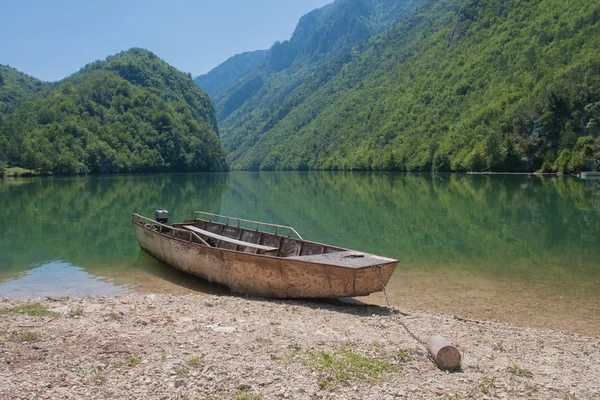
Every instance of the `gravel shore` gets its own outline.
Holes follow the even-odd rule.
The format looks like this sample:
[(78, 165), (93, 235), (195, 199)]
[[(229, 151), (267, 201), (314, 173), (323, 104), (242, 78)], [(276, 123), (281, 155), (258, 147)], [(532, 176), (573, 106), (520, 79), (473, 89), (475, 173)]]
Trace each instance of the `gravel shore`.
[[(448, 315), (407, 310), (392, 315), (384, 308), (362, 304), (323, 303), (292, 301), (273, 301), (233, 296), (206, 296), (137, 295), (121, 297), (99, 297), (79, 299), (51, 299), (24, 301), (5, 300), (0, 303), (0, 399), (388, 399), (600, 399), (600, 339), (573, 334), (481, 321), (468, 320)], [(403, 329), (400, 320), (422, 340), (439, 333), (455, 344), (462, 354), (462, 370), (450, 373), (439, 370), (426, 355), (425, 349)]]

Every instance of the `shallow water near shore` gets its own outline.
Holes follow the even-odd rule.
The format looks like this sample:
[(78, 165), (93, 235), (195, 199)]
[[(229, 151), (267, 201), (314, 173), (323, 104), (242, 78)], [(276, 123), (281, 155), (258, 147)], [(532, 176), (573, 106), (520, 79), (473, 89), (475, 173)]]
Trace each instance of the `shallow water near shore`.
[[(111, 295), (129, 293), (225, 293), (225, 289), (179, 272), (140, 251), (130, 224), (132, 211), (152, 217), (154, 208), (168, 208), (171, 223), (190, 217), (197, 210), (293, 226), (304, 238), (399, 259), (400, 263), (389, 284), (388, 293), (393, 306), (450, 313), (472, 318), (489, 319), (600, 336), (600, 182), (550, 176), (490, 176), (329, 172), (236, 172), (228, 174), (168, 174), (90, 177), (7, 179), (0, 181), (0, 297), (19, 298), (62, 296)], [(359, 300), (381, 304), (385, 301), (380, 293)]]

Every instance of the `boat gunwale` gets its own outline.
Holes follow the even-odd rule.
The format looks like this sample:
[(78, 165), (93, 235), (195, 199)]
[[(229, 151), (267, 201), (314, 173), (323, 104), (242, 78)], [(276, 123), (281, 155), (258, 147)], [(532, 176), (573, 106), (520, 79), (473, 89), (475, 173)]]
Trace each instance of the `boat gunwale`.
[[(340, 268), (346, 270), (359, 270), (377, 267), (381, 267), (400, 262), (398, 260), (381, 256), (376, 256), (383, 259), (381, 263), (371, 265), (356, 267), (351, 267), (333, 264), (316, 260), (305, 260), (289, 257), (283, 257), (260, 254), (248, 253), (241, 251), (219, 248), (178, 238), (174, 236), (150, 229), (151, 225), (147, 226), (139, 221), (135, 221), (134, 217), (136, 216), (154, 223), (168, 229), (180, 231), (184, 233), (191, 233), (197, 236), (194, 232), (187, 230), (174, 227), (160, 223), (138, 214), (134, 213), (132, 219), (132, 225), (136, 225), (146, 230), (151, 233), (159, 235), (170, 240), (175, 240), (183, 243), (217, 252), (224, 252), (247, 256), (270, 259), (277, 260), (287, 260), (304, 264), (317, 264), (329, 267)], [(303, 239), (302, 242), (312, 244), (330, 247), (330, 245), (317, 242), (308, 241)], [(372, 255), (372, 254), (339, 247), (343, 251), (354, 251), (366, 255)]]
[[(216, 214), (200, 211), (194, 211), (194, 217), (193, 222), (200, 221), (219, 224), (225, 226), (237, 227), (239, 229), (250, 229), (248, 228), (241, 227), (241, 222), (256, 225), (256, 231), (261, 233), (274, 234), (275, 236), (286, 237), (278, 233), (278, 229), (287, 229), (288, 233), (287, 237), (290, 238), (292, 232), (298, 237), (294, 239), (305, 240), (293, 227), (282, 225), (243, 219)], [(258, 228), (261, 226), (271, 227), (275, 228), (275, 232), (262, 231)], [(213, 221), (211, 217), (221, 218), (227, 220), (223, 223), (218, 221)], [(209, 219), (198, 218), (198, 215), (202, 215), (209, 216)], [(230, 221), (238, 221), (237, 225), (230, 225)]]

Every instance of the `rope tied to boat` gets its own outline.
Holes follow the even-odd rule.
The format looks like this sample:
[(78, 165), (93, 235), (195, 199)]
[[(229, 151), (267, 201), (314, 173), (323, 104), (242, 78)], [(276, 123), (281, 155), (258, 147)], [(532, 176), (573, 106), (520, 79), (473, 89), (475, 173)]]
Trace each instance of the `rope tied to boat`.
[[(401, 314), (401, 311), (396, 309), (392, 307), (386, 290), (382, 272), (383, 266), (379, 265), (379, 271), (380, 281), (382, 286), (382, 290), (384, 294), (386, 305), (386, 307), (392, 315), (397, 314)], [(397, 321), (412, 338), (425, 348), (426, 346), (426, 342), (422, 340), (411, 331), (405, 323), (400, 318), (396, 318)]]

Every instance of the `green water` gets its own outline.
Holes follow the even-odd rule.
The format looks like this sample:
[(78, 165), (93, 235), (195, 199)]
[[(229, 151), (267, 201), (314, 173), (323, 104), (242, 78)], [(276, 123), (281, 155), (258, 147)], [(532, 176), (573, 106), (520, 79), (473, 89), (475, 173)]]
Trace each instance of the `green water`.
[[(519, 288), (519, 292), (505, 294), (514, 298), (527, 291), (527, 301), (542, 301), (551, 309), (554, 305), (552, 296), (560, 291), (558, 301), (590, 304), (589, 314), (600, 308), (600, 181), (585, 181), (572, 178), (527, 176), (423, 175), (392, 173), (254, 173), (237, 172), (228, 174), (178, 174), (0, 180), (0, 297), (76, 296), (136, 292), (213, 292), (221, 289), (172, 270), (139, 250), (130, 223), (132, 211), (152, 217), (155, 208), (168, 208), (172, 222), (191, 217), (194, 209), (238, 217), (293, 226), (304, 238), (399, 259), (400, 264), (390, 283), (391, 296), (407, 303), (420, 295), (424, 303), (437, 293), (444, 293), (450, 311), (464, 293), (457, 293), (454, 300), (448, 287), (459, 284), (468, 289), (484, 286), (482, 293), (491, 292), (485, 286)], [(419, 286), (411, 292), (406, 291), (409, 286)]]

